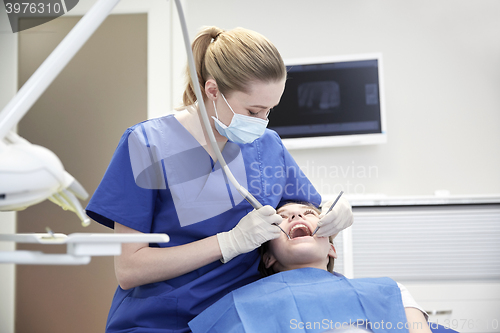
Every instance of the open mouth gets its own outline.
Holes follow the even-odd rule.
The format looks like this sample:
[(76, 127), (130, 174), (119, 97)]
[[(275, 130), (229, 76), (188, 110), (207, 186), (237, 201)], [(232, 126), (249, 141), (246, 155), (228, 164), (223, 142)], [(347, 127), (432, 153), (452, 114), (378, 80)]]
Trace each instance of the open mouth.
[(312, 233), (310, 229), (304, 224), (300, 223), (293, 226), (290, 231), (289, 234), (290, 239), (292, 239), (300, 237), (311, 236)]

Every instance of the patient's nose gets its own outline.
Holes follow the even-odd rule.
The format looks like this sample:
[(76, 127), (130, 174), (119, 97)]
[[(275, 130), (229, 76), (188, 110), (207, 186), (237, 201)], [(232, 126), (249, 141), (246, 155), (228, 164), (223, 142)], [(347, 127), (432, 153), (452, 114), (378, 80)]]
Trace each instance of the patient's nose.
[(296, 217), (299, 218), (303, 218), (302, 214), (292, 214), (289, 220), (289, 221), (293, 221)]

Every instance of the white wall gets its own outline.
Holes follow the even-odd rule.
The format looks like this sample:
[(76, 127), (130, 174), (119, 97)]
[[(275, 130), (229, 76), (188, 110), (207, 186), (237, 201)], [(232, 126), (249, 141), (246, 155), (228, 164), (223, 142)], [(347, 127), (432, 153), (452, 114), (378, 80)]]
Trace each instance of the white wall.
[[(0, 4), (0, 111), (5, 106), (14, 95), (17, 90), (17, 36), (13, 34), (5, 11)], [(14, 327), (15, 273), (15, 266), (12, 264), (0, 264), (0, 332), (10, 333), (14, 333)], [(9, 212), (0, 212), (0, 233), (11, 234), (15, 232), (15, 213)], [(12, 251), (15, 247), (13, 243), (7, 242), (0, 242), (0, 251)]]
[(203, 25), (216, 25), (227, 30), (239, 26), (258, 31), (275, 43), (284, 58), (292, 58), (382, 52), (384, 58), (388, 129), (388, 143), (383, 145), (316, 149), (305, 151), (292, 151), (293, 155), (322, 193), (337, 192), (342, 189), (351, 194), (382, 193), (388, 195), (433, 195), (435, 190), (448, 189), (452, 195), (489, 194), (500, 193), (500, 94), (500, 21), (498, 17), (500, 2), (493, 0), (474, 1), (466, 0), (318, 0), (309, 1), (287, 0), (255, 0), (250, 2), (241, 0), (221, 0), (215, 1), (189, 0), (188, 18), (191, 36)]
[[(154, 117), (158, 117), (172, 112), (172, 85), (171, 81), (172, 71), (172, 40), (171, 42), (172, 29), (177, 29), (177, 25), (172, 20), (172, 14), (178, 15), (171, 10), (175, 8), (173, 2), (161, 0), (121, 0), (113, 10), (111, 14), (140, 13), (147, 13), (148, 17), (148, 114), (150, 118)], [(94, 0), (80, 0), (77, 6), (66, 15), (83, 15), (98, 1)]]

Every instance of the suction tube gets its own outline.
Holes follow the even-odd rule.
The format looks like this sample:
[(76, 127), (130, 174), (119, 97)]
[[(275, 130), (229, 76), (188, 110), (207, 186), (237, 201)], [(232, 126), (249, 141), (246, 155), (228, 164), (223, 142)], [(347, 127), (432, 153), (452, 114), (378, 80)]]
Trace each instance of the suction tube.
[(191, 47), (191, 43), (188, 34), (185, 18), (181, 4), (181, 0), (175, 0), (176, 5), (179, 17), (184, 40), (188, 59), (188, 65), (194, 90), (198, 103), (203, 124), (209, 137), (210, 145), (229, 180), (242, 196), (256, 209), (262, 208), (262, 204), (244, 187), (239, 184), (231, 172), (225, 161), (217, 144), (209, 120), (205, 105), (203, 100), (203, 96), (199, 85), (194, 58)]

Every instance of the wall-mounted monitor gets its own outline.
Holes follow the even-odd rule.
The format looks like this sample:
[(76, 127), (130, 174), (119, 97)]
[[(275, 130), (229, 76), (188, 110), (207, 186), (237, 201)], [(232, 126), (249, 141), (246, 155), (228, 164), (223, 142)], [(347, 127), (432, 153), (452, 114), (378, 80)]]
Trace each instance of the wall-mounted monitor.
[(270, 116), (269, 128), (275, 130), (280, 136), (288, 149), (318, 148), (322, 147), (386, 143), (386, 131), (382, 63), (382, 54), (364, 54), (361, 55), (298, 59), (286, 61), (288, 76), (284, 93), (278, 106), (274, 108)]

